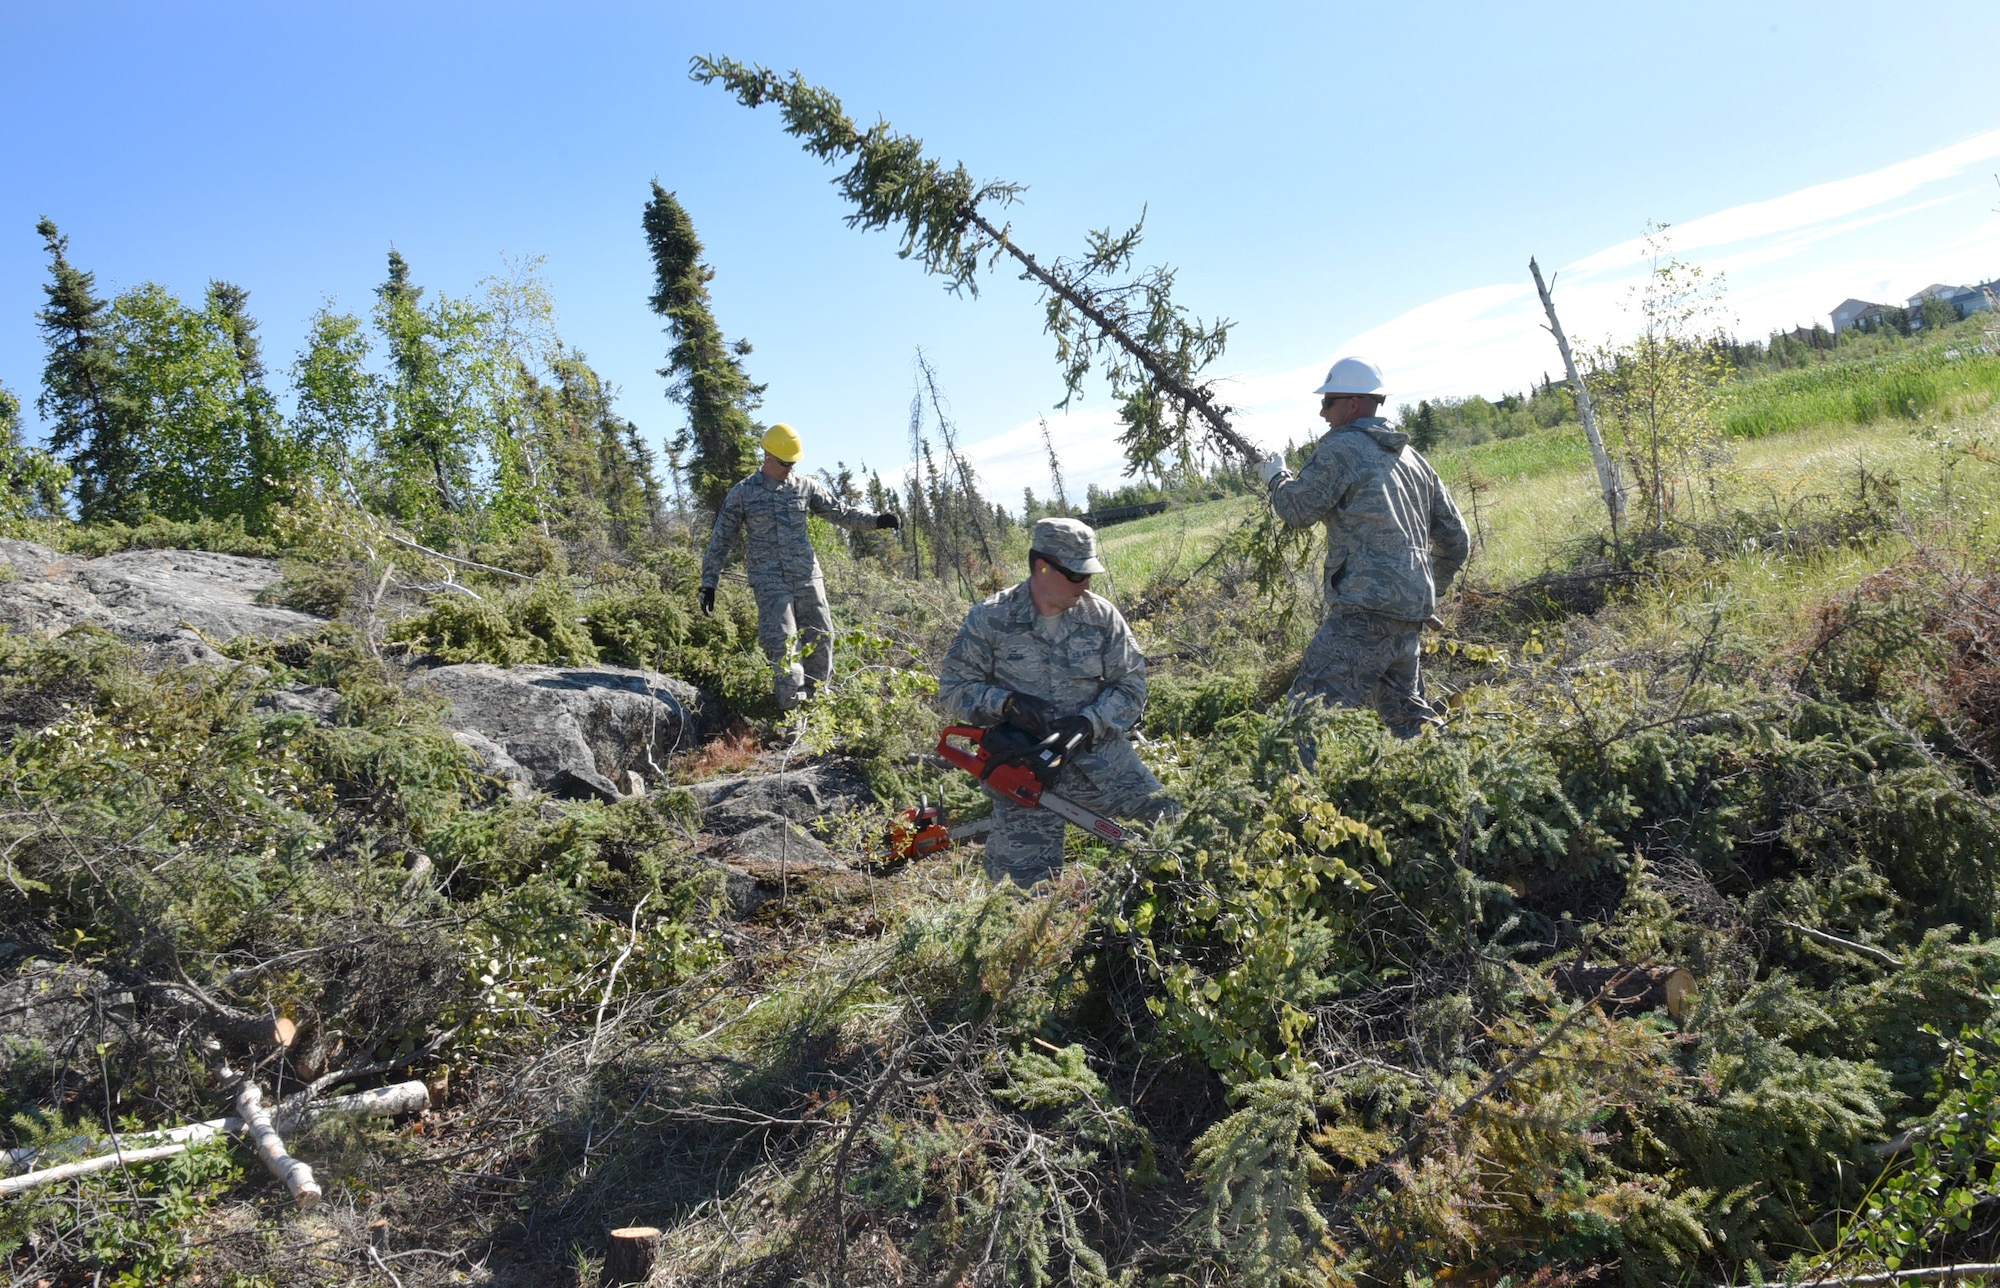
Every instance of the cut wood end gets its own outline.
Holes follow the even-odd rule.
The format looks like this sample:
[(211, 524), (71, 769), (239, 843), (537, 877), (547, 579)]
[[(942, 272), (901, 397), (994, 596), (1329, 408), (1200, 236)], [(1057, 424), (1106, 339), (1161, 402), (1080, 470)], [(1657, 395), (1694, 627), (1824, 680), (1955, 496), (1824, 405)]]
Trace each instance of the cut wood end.
[(613, 1229), (609, 1236), (614, 1239), (644, 1241), (660, 1238), (663, 1233), (660, 1228), (647, 1226), (633, 1226)]
[(1677, 1021), (1681, 1018), (1686, 1000), (1694, 993), (1696, 983), (1692, 974), (1684, 968), (1675, 968), (1664, 983), (1663, 988), (1665, 1006), (1670, 1016)]
[(285, 1017), (278, 1017), (275, 1021), (273, 1026), (275, 1041), (282, 1047), (290, 1048), (297, 1033), (297, 1024), (292, 1020)]

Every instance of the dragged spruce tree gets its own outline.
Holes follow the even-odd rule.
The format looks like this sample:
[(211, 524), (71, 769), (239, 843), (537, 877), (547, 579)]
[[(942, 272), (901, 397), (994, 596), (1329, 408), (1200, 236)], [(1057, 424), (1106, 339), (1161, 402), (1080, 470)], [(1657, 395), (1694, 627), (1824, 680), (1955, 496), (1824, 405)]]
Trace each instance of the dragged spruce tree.
[(757, 407), (764, 386), (752, 384), (740, 360), (751, 351), (747, 340), (727, 343), (711, 311), (708, 284), (715, 271), (702, 261), (702, 247), (690, 216), (675, 196), (655, 181), (642, 221), (655, 268), (656, 286), (649, 305), (663, 319), (674, 343), (659, 374), (669, 380), (668, 395), (688, 408), (688, 423), (671, 447), (683, 460), (690, 489), (699, 505), (712, 512), (718, 509), (728, 488), (751, 472), (759, 458), (751, 411)]
[(1229, 322), (1203, 322), (1173, 300), (1175, 271), (1165, 265), (1133, 270), (1145, 216), (1123, 232), (1108, 228), (1088, 233), (1084, 255), (1044, 263), (1012, 240), (1010, 227), (994, 222), (993, 211), (1016, 202), (1024, 185), (1002, 181), (976, 183), (962, 163), (949, 167), (924, 153), (921, 140), (895, 132), (885, 120), (861, 130), (833, 93), (802, 78), (725, 58), (695, 57), (689, 75), (700, 84), (719, 82), (747, 108), (773, 102), (805, 150), (829, 163), (849, 163), (834, 184), (854, 207), (847, 224), (868, 229), (897, 228), (903, 240), (899, 256), (917, 259), (952, 291), (976, 294), (982, 259), (989, 265), (1004, 255), (1044, 290), (1045, 330), (1054, 338), (1068, 406), (1094, 368), (1107, 381), (1126, 427), (1121, 437), (1131, 471), (1156, 474), (1169, 464), (1191, 459), (1197, 446), (1192, 421), (1201, 421), (1206, 438), (1248, 462), (1263, 455), (1230, 425), (1230, 412), (1201, 374), (1225, 349)]

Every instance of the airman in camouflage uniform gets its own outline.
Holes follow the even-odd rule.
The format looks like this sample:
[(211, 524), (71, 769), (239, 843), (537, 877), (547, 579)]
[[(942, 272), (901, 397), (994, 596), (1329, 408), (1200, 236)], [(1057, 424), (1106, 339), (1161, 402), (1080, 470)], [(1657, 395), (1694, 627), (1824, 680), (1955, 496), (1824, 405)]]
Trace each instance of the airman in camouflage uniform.
[[(748, 578), (758, 604), (760, 646), (772, 663), (777, 704), (787, 710), (832, 677), (831, 618), (822, 573), (808, 536), (808, 516), (815, 513), (848, 530), (899, 527), (895, 514), (875, 514), (848, 507), (820, 481), (792, 472), (802, 452), (797, 434), (787, 425), (776, 425), (765, 435), (765, 460), (759, 471), (731, 488), (718, 512), (703, 562), (700, 598), (704, 614), (712, 612), (715, 590), (739, 534), (744, 534)], [(802, 661), (789, 661), (795, 635), (804, 649)]]
[(1260, 466), (1276, 514), (1291, 527), (1325, 524), (1328, 550), (1322, 586), (1326, 616), (1305, 651), (1291, 694), (1294, 702), (1316, 697), (1330, 704), (1375, 708), (1394, 735), (1410, 739), (1437, 716), (1423, 696), (1419, 666), (1421, 628), (1434, 617), (1438, 599), (1469, 555), (1469, 531), (1437, 474), (1406, 436), (1375, 413), (1384, 399), (1378, 392), (1349, 392), (1354, 384), (1381, 383), (1373, 365), (1346, 358), (1330, 372), (1320, 413), (1330, 426), (1295, 479), (1276, 457)]
[[(1124, 618), (1112, 604), (1085, 589), (1090, 575), (1102, 571), (1093, 530), (1075, 519), (1042, 519), (1035, 527), (1028, 579), (971, 609), (941, 668), (941, 699), (951, 719), (986, 727), (1011, 722), (1036, 734), (1084, 732), (1088, 743), (1071, 757), (1054, 790), (1096, 813), (1152, 820), (1176, 808), (1127, 737), (1142, 713), (1146, 694), (1145, 661)], [(1053, 812), (1000, 800), (995, 803), (994, 826), (986, 843), (986, 871), (992, 881), (1010, 880), (1024, 889), (1062, 870), (1065, 821)]]

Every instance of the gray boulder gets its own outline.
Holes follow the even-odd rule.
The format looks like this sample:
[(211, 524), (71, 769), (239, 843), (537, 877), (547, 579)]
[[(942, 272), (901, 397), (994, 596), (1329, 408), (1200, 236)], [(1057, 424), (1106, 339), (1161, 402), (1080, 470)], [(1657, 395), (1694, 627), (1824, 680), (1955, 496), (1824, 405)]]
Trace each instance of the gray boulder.
[(507, 668), (475, 663), (436, 668), (417, 677), (414, 682), (439, 694), (451, 704), (444, 721), (495, 776), (568, 798), (618, 799), (630, 772), (649, 784), (664, 782), (667, 759), (677, 750), (693, 746), (718, 721), (720, 704), (696, 687), (661, 673), (608, 666), (572, 667), (525, 665)]
[(207, 641), (247, 636), (276, 639), (318, 630), (326, 621), (313, 615), (255, 602), (258, 595), (281, 579), (276, 560), (195, 551), (132, 550), (93, 559), (69, 556), (26, 541), (0, 538), (0, 621), (21, 632), (52, 635), (87, 622), (141, 647), (155, 664), (224, 661)]
[(702, 808), (703, 829), (719, 835), (735, 837), (781, 820), (804, 824), (826, 815), (844, 812), (872, 803), (874, 797), (860, 771), (848, 761), (828, 761), (777, 774), (738, 775), (690, 785), (688, 789)]

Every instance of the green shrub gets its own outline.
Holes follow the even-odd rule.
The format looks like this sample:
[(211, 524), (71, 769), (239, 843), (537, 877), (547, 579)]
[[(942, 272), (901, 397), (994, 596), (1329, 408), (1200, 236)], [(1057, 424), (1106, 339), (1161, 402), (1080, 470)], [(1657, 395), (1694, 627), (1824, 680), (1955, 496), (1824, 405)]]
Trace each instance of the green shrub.
[(133, 549), (186, 549), (260, 557), (275, 557), (281, 552), (271, 537), (246, 533), (241, 515), (232, 515), (220, 520), (206, 516), (186, 522), (151, 516), (134, 525), (114, 523), (68, 528), (61, 548), (68, 552), (92, 558)]
[(1182, 735), (1204, 737), (1214, 732), (1225, 719), (1249, 711), (1258, 698), (1262, 678), (1256, 674), (1230, 673), (1208, 673), (1190, 677), (1177, 671), (1149, 680), (1144, 726), (1149, 735), (1167, 737)]

